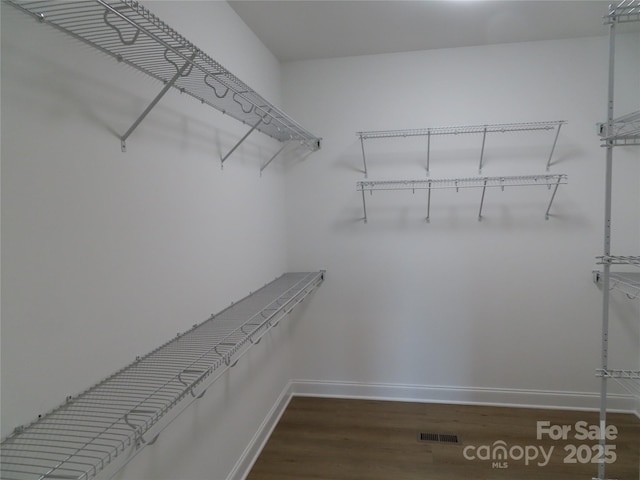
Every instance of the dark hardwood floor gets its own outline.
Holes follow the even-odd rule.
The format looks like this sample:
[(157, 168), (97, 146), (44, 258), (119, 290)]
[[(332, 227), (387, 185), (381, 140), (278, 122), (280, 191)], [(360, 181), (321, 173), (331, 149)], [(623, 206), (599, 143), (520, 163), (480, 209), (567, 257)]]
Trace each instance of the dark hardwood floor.
[[(294, 396), (246, 480), (415, 480), (478, 480), (501, 479), (589, 480), (597, 475), (597, 464), (589, 462), (599, 451), (598, 440), (580, 438), (585, 431), (597, 436), (598, 415), (594, 412), (433, 404), (299, 397)], [(607, 477), (620, 480), (638, 480), (640, 456), (640, 420), (632, 415), (610, 414), (607, 423), (617, 428), (616, 438), (608, 441), (607, 456), (616, 460), (607, 465)], [(459, 444), (418, 440), (421, 432), (459, 436)], [(549, 437), (565, 428), (567, 439)], [(538, 421), (548, 423), (548, 430), (538, 432)]]

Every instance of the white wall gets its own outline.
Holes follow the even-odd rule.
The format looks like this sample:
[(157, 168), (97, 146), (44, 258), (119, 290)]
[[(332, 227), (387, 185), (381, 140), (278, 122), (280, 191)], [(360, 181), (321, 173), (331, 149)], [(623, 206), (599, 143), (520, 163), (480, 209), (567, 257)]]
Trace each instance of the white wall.
[[(2, 436), (48, 410), (188, 328), (286, 271), (283, 174), (276, 162), (259, 177), (259, 167), (277, 148), (278, 143), (256, 132), (220, 169), (220, 154), (228, 151), (247, 130), (246, 126), (171, 90), (127, 141), (128, 153), (121, 153), (118, 135), (124, 133), (162, 86), (3, 4), (2, 22)], [(226, 478), (291, 377), (288, 331), (285, 327), (271, 335), (162, 434), (155, 447), (150, 447), (124, 470), (120, 478)], [(275, 104), (281, 101), (281, 66), (224, 2), (152, 2), (151, 10)]]
[[(317, 265), (327, 268), (327, 279), (296, 334), (295, 379), (304, 380), (302, 390), (307, 393), (370, 394), (456, 401), (479, 401), (581, 407), (597, 407), (598, 380), (593, 375), (600, 362), (601, 294), (590, 278), (596, 256), (602, 254), (604, 179), (604, 155), (594, 125), (606, 118), (607, 40), (600, 37), (299, 62), (284, 65), (285, 108), (293, 115), (308, 117), (308, 127), (324, 137), (323, 148), (312, 160), (292, 168), (287, 176), (287, 218), (290, 266), (295, 270)], [(477, 222), (480, 190), (433, 192), (431, 223), (425, 223), (426, 193), (377, 192), (367, 200), (369, 224), (362, 223), (362, 202), (354, 184), (364, 178), (358, 131), (526, 121), (568, 120), (561, 132), (550, 173), (568, 173), (569, 184), (559, 189), (549, 222), (543, 219), (550, 192), (539, 188), (487, 191), (483, 221)], [(542, 174), (554, 135), (550, 132), (488, 136), (483, 175)], [(640, 246), (638, 225), (639, 149), (633, 147), (616, 153), (613, 250), (636, 253)], [(426, 138), (366, 141), (369, 179), (425, 178)], [(476, 176), (481, 136), (432, 139), (431, 178)], [(611, 365), (634, 365), (637, 361), (639, 328), (637, 304), (617, 298), (612, 308)], [(626, 36), (619, 43), (619, 97), (623, 105), (637, 108), (639, 35)]]

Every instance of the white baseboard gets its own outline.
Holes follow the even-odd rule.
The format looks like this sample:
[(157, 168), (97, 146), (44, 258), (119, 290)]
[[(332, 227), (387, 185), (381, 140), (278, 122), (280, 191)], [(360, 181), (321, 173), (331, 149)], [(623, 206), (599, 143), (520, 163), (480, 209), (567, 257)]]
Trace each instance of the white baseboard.
[[(293, 396), (307, 396), (417, 402), (500, 406), (526, 408), (583, 410), (599, 410), (599, 395), (595, 393), (548, 391), (517, 389), (478, 388), (468, 387), (408, 385), (306, 380), (293, 380), (285, 387), (227, 478), (227, 480), (244, 480), (250, 471)], [(632, 396), (611, 394), (609, 398), (609, 411), (635, 414), (640, 418), (637, 404)]]
[[(443, 386), (404, 385), (400, 384), (372, 384), (368, 383), (302, 380), (293, 380), (292, 385), (293, 396), (310, 396), (420, 402), (481, 405), (516, 407), (556, 409), (585, 410), (599, 410), (600, 399), (597, 393), (551, 391)], [(628, 413), (637, 413), (632, 396), (611, 394), (608, 398), (608, 411)]]
[(243, 480), (246, 478), (269, 438), (287, 407), (292, 397), (292, 384), (290, 381), (281, 393), (248, 445), (230, 473), (227, 477), (227, 480)]

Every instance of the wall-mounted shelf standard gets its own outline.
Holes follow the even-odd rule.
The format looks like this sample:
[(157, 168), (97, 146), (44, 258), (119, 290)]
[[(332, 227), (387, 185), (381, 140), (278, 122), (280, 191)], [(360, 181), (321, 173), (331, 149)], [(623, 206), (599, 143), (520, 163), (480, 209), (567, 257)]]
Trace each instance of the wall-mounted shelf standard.
[(252, 131), (257, 130), (281, 142), (298, 141), (312, 151), (319, 149), (321, 139), (313, 135), (260, 95), (135, 0), (33, 1), (3, 0), (9, 4), (47, 24), (146, 74), (164, 83), (164, 87), (142, 114), (121, 137), (121, 150), (126, 151), (126, 140), (158, 102), (172, 87), (250, 126), (249, 132), (221, 159), (222, 164), (248, 136)]
[(287, 273), (236, 303), (144, 356), (79, 395), (67, 398), (67, 402), (27, 426), (17, 428), (1, 445), (0, 477), (5, 480), (48, 479), (68, 479), (87, 480), (100, 475), (109, 478), (145, 444), (152, 444), (159, 432), (187, 406), (205, 393), (206, 389), (228, 368), (233, 366), (250, 347), (260, 342), (263, 336), (323, 282), (324, 271), (307, 273)]
[[(616, 42), (616, 30), (619, 23), (640, 22), (640, 0), (623, 0), (616, 5), (611, 3), (604, 22), (609, 26), (608, 75), (606, 122), (599, 125), (599, 135), (603, 137), (605, 150), (604, 201), (604, 231), (603, 254), (599, 259), (603, 271), (598, 273), (598, 280), (602, 287), (601, 367), (598, 371), (600, 379), (600, 404), (599, 421), (602, 429), (606, 429), (607, 415), (608, 383), (609, 378), (619, 381), (618, 377), (606, 374), (613, 371), (609, 368), (609, 337), (610, 291), (617, 282), (618, 288), (624, 284), (619, 281), (618, 273), (611, 272), (611, 265), (627, 265), (640, 266), (640, 256), (611, 256), (613, 179), (613, 159), (615, 147), (623, 145), (639, 145), (640, 111), (618, 118), (614, 117), (614, 102)], [(606, 463), (601, 461), (598, 465), (598, 474), (596, 480), (606, 480)], [(627, 382), (620, 383), (633, 394), (640, 397), (640, 389), (637, 384), (631, 389), (626, 387)], [(606, 439), (601, 437), (599, 444), (604, 452), (606, 446)]]
[(598, 124), (598, 128), (599, 134), (604, 142), (602, 146), (619, 146), (640, 145), (640, 110), (627, 115), (613, 119), (610, 124), (604, 123)]
[(479, 211), (478, 220), (482, 220), (482, 212), (486, 189), (491, 188), (519, 187), (530, 186), (546, 186), (553, 191), (548, 207), (545, 214), (545, 219), (549, 219), (549, 213), (559, 185), (567, 183), (568, 176), (564, 174), (550, 174), (544, 175), (463, 178), (445, 179), (397, 180), (369, 181), (357, 181), (357, 188), (362, 194), (364, 221), (367, 222), (366, 197), (364, 192), (372, 193), (377, 190), (409, 190), (415, 193), (416, 190), (427, 190), (427, 212), (426, 221), (430, 222), (431, 191), (437, 189), (449, 189), (482, 188)]
[(427, 174), (429, 176), (431, 136), (478, 134), (482, 134), (482, 143), (479, 162), (479, 173), (482, 173), (486, 136), (491, 133), (501, 133), (556, 130), (552, 147), (546, 165), (547, 171), (549, 170), (561, 127), (566, 121), (551, 121), (549, 122), (537, 122), (502, 124), (493, 124), (458, 126), (435, 127), (418, 129), (402, 130), (370, 131), (357, 132), (356, 135), (360, 138), (364, 168), (364, 175), (367, 179), (368, 174), (364, 144), (364, 140), (374, 139), (397, 138), (423, 136), (427, 136), (426, 165)]

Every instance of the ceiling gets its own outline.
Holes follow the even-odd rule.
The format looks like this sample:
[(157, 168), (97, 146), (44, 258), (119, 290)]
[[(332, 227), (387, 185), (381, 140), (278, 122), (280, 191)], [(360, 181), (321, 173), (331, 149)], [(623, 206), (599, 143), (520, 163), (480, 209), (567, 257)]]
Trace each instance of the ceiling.
[(607, 29), (602, 20), (608, 9), (609, 1), (587, 0), (413, 0), (228, 0), (231, 6), (272, 53), (282, 62), (313, 59), (469, 46), (590, 36), (607, 34)]

